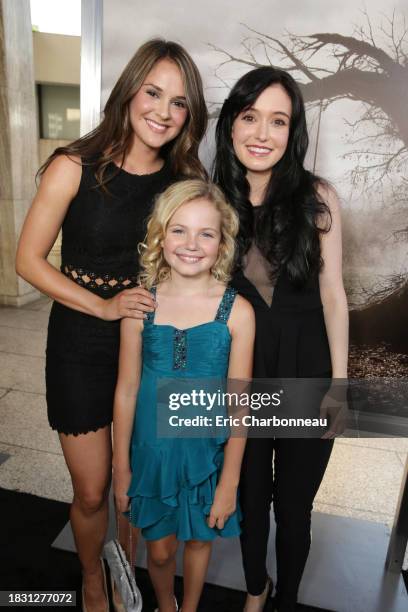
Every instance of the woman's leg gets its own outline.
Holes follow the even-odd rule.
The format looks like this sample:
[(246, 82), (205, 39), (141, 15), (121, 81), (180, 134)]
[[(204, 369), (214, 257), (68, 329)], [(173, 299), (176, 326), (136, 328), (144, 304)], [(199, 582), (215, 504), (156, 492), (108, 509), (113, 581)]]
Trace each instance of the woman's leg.
[(241, 541), (241, 546), (244, 570), (248, 593), (245, 610), (249, 612), (256, 612), (262, 609), (267, 590), (267, 575), (266, 564), (267, 548), (270, 526), (270, 510), (272, 499), (272, 492), (273, 478), (272, 463), (274, 439), (262, 438), (248, 438), (242, 466), (239, 490), (239, 498), (243, 515)]
[(296, 609), (297, 593), (309, 552), (310, 546), (311, 513), (314, 499), (324, 475), (329, 460), (333, 445), (333, 440), (308, 439), (276, 439), (275, 444), (275, 463), (274, 508), (277, 527), (276, 532), (277, 584), (277, 609), (281, 612), (292, 612)]
[(184, 591), (183, 604), (182, 608), (183, 612), (196, 612), (198, 605), (205, 580), (206, 575), (211, 554), (211, 550), (212, 546), (211, 542), (191, 540), (185, 543), (183, 563), (184, 587)]
[(106, 610), (106, 596), (104, 592), (102, 570), (100, 562), (100, 558), (108, 524), (108, 495), (111, 477), (111, 426), (77, 436), (60, 434), (60, 440), (65, 459), (71, 476), (74, 494), (70, 512), (70, 518), (76, 546), (82, 568), (86, 602), (89, 611)]
[(177, 550), (178, 544), (176, 536), (173, 534), (157, 540), (146, 542), (147, 550), (147, 563), (150, 576), (156, 595), (160, 612), (175, 612), (174, 586), (174, 579), (176, 567), (176, 563), (175, 558)]

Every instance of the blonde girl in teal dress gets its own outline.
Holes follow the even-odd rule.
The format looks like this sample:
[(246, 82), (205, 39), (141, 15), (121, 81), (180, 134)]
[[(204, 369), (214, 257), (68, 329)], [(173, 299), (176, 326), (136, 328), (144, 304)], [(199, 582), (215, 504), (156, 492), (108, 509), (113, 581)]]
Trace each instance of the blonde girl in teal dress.
[(241, 463), (245, 445), (245, 437), (159, 437), (156, 432), (157, 384), (161, 377), (176, 379), (200, 378), (249, 379), (251, 375), (255, 323), (252, 306), (227, 285), (234, 258), (234, 248), (238, 227), (237, 216), (216, 185), (198, 179), (176, 182), (158, 198), (149, 223), (141, 260), (142, 266), (141, 283), (154, 294), (156, 309), (143, 320), (122, 319), (119, 369), (114, 408), (114, 491), (119, 510), (128, 513), (131, 523), (141, 529), (147, 543), (148, 568), (155, 591), (160, 612), (173, 612), (178, 609), (173, 590), (176, 552), (180, 541), (184, 541), (184, 583), (183, 612), (196, 612), (211, 553), (211, 542), (217, 536), (234, 537), (240, 534), (237, 494)]

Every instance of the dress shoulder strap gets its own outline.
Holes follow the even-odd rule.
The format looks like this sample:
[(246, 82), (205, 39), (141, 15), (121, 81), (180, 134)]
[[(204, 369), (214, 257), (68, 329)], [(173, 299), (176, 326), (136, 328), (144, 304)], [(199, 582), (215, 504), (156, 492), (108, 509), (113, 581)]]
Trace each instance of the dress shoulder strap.
[[(148, 323), (153, 323), (154, 321), (155, 314), (155, 310), (151, 311), (153, 312), (147, 312), (146, 315), (147, 315), (145, 321), (150, 322)], [(153, 298), (156, 298), (156, 287), (152, 287), (150, 291), (151, 295), (152, 293)]]
[(227, 286), (224, 293), (216, 314), (215, 321), (219, 321), (225, 323), (227, 323), (230, 315), (235, 298), (237, 294), (237, 290), (232, 287)]

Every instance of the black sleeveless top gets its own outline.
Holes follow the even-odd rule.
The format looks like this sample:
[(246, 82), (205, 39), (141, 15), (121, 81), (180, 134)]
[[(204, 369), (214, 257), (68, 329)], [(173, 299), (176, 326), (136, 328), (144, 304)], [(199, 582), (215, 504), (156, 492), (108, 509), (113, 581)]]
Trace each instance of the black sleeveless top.
[[(61, 271), (73, 281), (105, 299), (111, 298), (121, 291), (136, 286), (139, 267), (138, 245), (145, 237), (147, 220), (152, 210), (155, 197), (175, 180), (167, 162), (160, 171), (147, 175), (133, 175), (112, 164), (107, 168), (112, 177), (106, 185), (106, 192), (98, 186), (92, 165), (83, 165), (79, 190), (70, 205), (62, 226), (62, 254)], [(61, 432), (74, 435), (94, 431), (111, 423), (118, 364), (120, 332), (120, 320), (106, 321), (54, 302), (51, 310), (48, 331), (46, 355), (46, 395), (49, 421), (51, 426)]]
[(121, 290), (135, 286), (139, 265), (138, 244), (143, 241), (146, 231), (146, 220), (151, 212), (155, 196), (166, 188), (173, 179), (168, 162), (157, 172), (146, 175), (135, 175), (118, 168), (112, 162), (106, 172), (114, 177), (106, 184), (107, 193), (98, 186), (92, 165), (84, 165), (78, 193), (72, 201), (62, 226), (61, 271), (77, 283), (104, 298), (110, 298)]

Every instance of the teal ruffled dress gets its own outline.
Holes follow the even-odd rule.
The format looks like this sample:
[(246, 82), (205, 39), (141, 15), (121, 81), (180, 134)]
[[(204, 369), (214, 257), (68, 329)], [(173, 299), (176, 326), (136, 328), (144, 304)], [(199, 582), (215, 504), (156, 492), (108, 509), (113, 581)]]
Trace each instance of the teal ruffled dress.
[(227, 377), (231, 338), (227, 323), (236, 294), (233, 288), (227, 287), (221, 301), (214, 321), (181, 330), (169, 325), (155, 325), (154, 313), (150, 313), (144, 324), (143, 337), (143, 366), (137, 402), (130, 454), (132, 478), (128, 494), (130, 500), (129, 519), (134, 526), (141, 528), (145, 540), (157, 540), (173, 533), (180, 541), (195, 540), (213, 540), (216, 536), (233, 537), (240, 535), (241, 514), (239, 508), (230, 516), (223, 529), (207, 527), (207, 518), (214, 499), (215, 491), (222, 468), (226, 435), (193, 438), (173, 437), (157, 437), (157, 393), (158, 383), (167, 377), (173, 379), (223, 379)]

